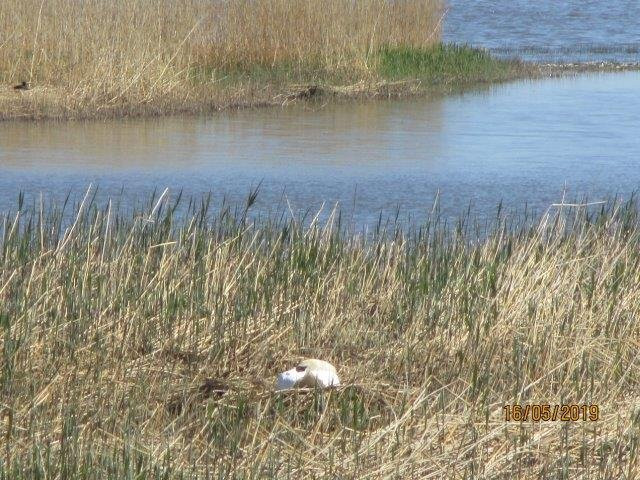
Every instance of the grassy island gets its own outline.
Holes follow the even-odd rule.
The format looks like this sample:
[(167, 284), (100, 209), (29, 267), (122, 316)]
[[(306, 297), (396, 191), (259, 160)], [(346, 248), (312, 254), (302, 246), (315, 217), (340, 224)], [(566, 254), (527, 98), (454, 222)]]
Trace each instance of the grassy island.
[[(192, 0), (177, 3), (155, 0), (110, 1), (42, 0), (5, 0), (0, 6), (0, 119), (83, 118), (204, 112), (235, 107), (278, 105), (319, 96), (346, 97), (404, 95), (457, 88), (479, 82), (503, 80), (523, 74), (523, 64), (495, 60), (482, 50), (440, 44), (440, 31), (445, 12), (438, 0), (366, 0), (362, 1), (334, 0), (319, 2), (308, 0), (234, 0), (226, 1)], [(13, 89), (24, 81), (30, 89)]]

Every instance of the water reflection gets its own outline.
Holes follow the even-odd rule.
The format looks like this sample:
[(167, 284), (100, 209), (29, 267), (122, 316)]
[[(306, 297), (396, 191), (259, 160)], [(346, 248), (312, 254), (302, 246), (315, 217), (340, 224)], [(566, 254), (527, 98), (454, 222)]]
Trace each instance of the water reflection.
[(94, 123), (36, 123), (22, 124), (10, 123), (3, 125), (3, 151), (0, 155), (0, 165), (7, 167), (30, 168), (81, 167), (85, 169), (106, 168), (110, 169), (149, 168), (155, 170), (167, 168), (200, 167), (212, 168), (233, 166), (324, 165), (330, 164), (351, 167), (358, 165), (388, 162), (411, 147), (401, 137), (427, 133), (432, 141), (432, 149), (438, 149), (438, 139), (443, 123), (442, 113), (444, 100), (440, 98), (428, 101), (428, 108), (416, 108), (410, 103), (397, 104), (377, 102), (310, 108), (294, 108), (229, 112), (207, 119), (172, 118), (159, 120), (129, 120)]

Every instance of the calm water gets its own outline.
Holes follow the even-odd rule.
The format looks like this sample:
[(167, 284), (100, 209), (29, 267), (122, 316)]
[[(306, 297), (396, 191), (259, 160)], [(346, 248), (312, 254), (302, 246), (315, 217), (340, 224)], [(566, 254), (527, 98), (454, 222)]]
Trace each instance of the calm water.
[(444, 38), (448, 41), (486, 47), (496, 54), (509, 57), (516, 56), (529, 60), (547, 62), (570, 61), (574, 62), (595, 61), (640, 62), (640, 0), (603, 1), (599, 0), (539, 0), (535, 1), (519, 0), (448, 0), (449, 11), (444, 24)]
[(560, 199), (565, 188), (571, 198), (587, 195), (592, 201), (614, 194), (627, 195), (640, 187), (640, 73), (630, 72), (498, 85), (486, 90), (441, 98), (304, 108), (270, 109), (220, 114), (208, 119), (174, 119), (80, 123), (6, 123), (0, 125), (0, 212), (15, 208), (18, 191), (24, 190), (32, 200), (42, 191), (46, 198), (61, 199), (70, 189), (79, 197), (91, 181), (100, 188), (99, 198), (123, 195), (125, 203), (157, 188), (197, 195), (211, 191), (216, 202), (227, 196), (232, 202), (243, 199), (251, 187), (262, 182), (258, 208), (270, 210), (289, 203), (294, 212), (339, 203), (358, 226), (374, 222), (378, 214), (393, 215), (397, 207), (404, 218), (423, 219), (439, 191), (445, 215), (457, 216), (470, 205), (477, 214), (492, 214), (501, 199), (508, 207), (521, 208), (526, 204), (541, 212)]

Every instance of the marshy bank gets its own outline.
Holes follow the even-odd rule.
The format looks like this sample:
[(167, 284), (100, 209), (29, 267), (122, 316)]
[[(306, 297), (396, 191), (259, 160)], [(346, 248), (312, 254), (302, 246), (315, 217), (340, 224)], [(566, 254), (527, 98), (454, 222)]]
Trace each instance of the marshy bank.
[[(636, 202), (558, 208), (534, 223), (514, 224), (498, 219), (479, 238), (466, 218), (451, 230), (434, 217), (420, 228), (406, 229), (391, 222), (368, 239), (343, 229), (338, 211), (326, 224), (302, 222), (287, 215), (256, 219), (250, 215), (255, 196), (237, 208), (214, 208), (204, 199), (184, 200), (191, 214), (177, 218), (178, 199), (147, 199), (145, 207), (130, 213), (119, 212), (114, 203), (98, 207), (88, 195), (79, 205), (19, 205), (0, 220), (0, 289), (2, 448), (0, 455), (1, 478), (351, 478), (571, 478), (587, 475), (604, 478), (633, 477), (637, 471), (640, 311), (640, 224)], [(322, 357), (338, 366), (344, 386), (328, 393), (274, 394), (273, 376), (300, 357)], [(563, 404), (598, 405), (600, 419), (575, 422), (506, 422), (503, 407), (514, 404)]]
[[(385, 0), (312, 2), (308, 0), (285, 0), (213, 2), (191, 0), (171, 9), (162, 0), (137, 0), (125, 3), (100, 0), (94, 2), (11, 0), (0, 4), (0, 85), (0, 119), (90, 118), (206, 112), (228, 108), (283, 104), (293, 100), (323, 95), (337, 97), (405, 96), (435, 90), (448, 91), (481, 82), (499, 81), (535, 74), (535, 68), (511, 61), (497, 60), (481, 50), (440, 44), (440, 34), (444, 11), (438, 0), (409, 0), (395, 3)], [(26, 81), (32, 88), (23, 91), (11, 88)]]

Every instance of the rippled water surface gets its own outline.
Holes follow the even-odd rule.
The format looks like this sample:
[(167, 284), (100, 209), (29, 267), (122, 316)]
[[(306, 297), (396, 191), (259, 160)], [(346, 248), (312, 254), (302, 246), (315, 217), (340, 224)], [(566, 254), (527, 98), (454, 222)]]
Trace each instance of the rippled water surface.
[(510, 57), (514, 56), (529, 60), (547, 62), (573, 62), (596, 61), (640, 62), (640, 2), (636, 0), (621, 0), (608, 2), (596, 0), (540, 0), (536, 1), (518, 0), (448, 0), (449, 9), (444, 24), (444, 37), (446, 41), (471, 44), (488, 48), (495, 54)]
[(7, 123), (0, 125), (0, 212), (15, 208), (18, 191), (25, 191), (30, 202), (43, 191), (45, 198), (62, 199), (70, 189), (79, 197), (90, 182), (99, 186), (98, 198), (116, 196), (132, 202), (156, 189), (170, 188), (174, 194), (182, 189), (188, 196), (211, 192), (216, 203), (224, 197), (238, 202), (261, 181), (258, 208), (269, 210), (288, 204), (296, 212), (339, 202), (357, 225), (372, 224), (380, 213), (392, 216), (398, 207), (402, 216), (418, 220), (424, 218), (439, 191), (445, 215), (457, 216), (470, 205), (477, 214), (491, 214), (500, 201), (511, 208), (522, 208), (525, 204), (541, 212), (560, 199), (565, 189), (571, 197), (585, 195), (594, 200), (617, 194), (627, 195), (640, 186), (640, 73), (604, 74), (506, 84), (457, 96), (306, 108), (269, 109), (226, 113), (207, 119), (190, 118), (80, 123)]

